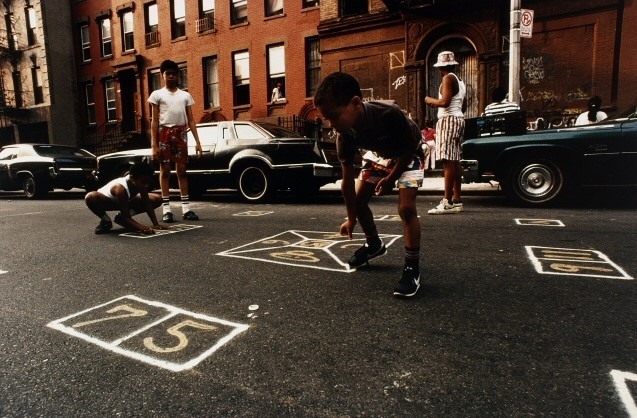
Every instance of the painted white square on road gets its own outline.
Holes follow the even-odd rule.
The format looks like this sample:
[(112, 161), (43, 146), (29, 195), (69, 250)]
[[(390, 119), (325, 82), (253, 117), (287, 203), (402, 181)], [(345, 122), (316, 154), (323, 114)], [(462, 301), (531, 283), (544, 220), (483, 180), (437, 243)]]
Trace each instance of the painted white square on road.
[(542, 219), (529, 219), (519, 218), (515, 220), (516, 224), (520, 225), (537, 226), (548, 226), (561, 227), (565, 227), (562, 221), (558, 220)]
[(145, 300), (134, 295), (127, 295), (51, 322), (46, 326), (92, 343), (112, 352), (172, 371), (183, 371), (193, 367), (227, 343), (238, 334), (248, 329), (248, 325), (240, 324), (209, 316), (184, 310), (161, 302)]
[(129, 232), (118, 234), (121, 236), (146, 239), (150, 238), (154, 238), (166, 235), (171, 234), (182, 232), (203, 227), (201, 225), (175, 224), (177, 225), (172, 225), (166, 230), (155, 230), (155, 234), (145, 234), (139, 231)]
[(527, 253), (538, 273), (544, 274), (581, 276), (616, 279), (633, 280), (622, 268), (613, 262), (604, 254), (599, 251), (586, 249), (576, 249), (532, 246), (526, 246)]
[[(356, 270), (349, 267), (347, 261), (353, 255), (355, 250), (365, 244), (365, 236), (361, 233), (354, 233), (352, 241), (336, 232), (302, 231), (291, 230), (218, 253), (217, 255), (247, 259), (294, 266), (342, 272), (351, 272)], [(388, 248), (400, 237), (400, 235), (378, 234)]]

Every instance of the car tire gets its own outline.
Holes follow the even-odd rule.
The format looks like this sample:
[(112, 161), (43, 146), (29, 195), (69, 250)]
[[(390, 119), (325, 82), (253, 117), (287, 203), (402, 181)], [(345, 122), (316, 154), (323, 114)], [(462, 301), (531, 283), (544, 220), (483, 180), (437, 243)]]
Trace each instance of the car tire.
[(44, 185), (37, 181), (33, 176), (29, 174), (24, 177), (22, 183), (24, 195), (29, 199), (39, 198), (45, 195), (49, 191)]
[(237, 188), (242, 198), (246, 201), (255, 203), (259, 203), (267, 200), (274, 189), (271, 179), (270, 170), (262, 165), (250, 165), (240, 168), (237, 179)]
[(503, 190), (511, 197), (519, 203), (528, 206), (538, 206), (547, 205), (556, 201), (563, 196), (566, 189), (565, 175), (565, 171), (562, 165), (555, 161), (543, 159), (529, 159), (525, 160), (518, 160), (510, 165), (503, 180)]

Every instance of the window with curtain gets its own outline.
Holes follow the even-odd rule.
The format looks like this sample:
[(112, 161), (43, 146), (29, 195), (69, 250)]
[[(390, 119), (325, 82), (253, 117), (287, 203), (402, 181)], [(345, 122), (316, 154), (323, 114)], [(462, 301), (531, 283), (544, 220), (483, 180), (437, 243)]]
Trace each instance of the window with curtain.
[(204, 58), (204, 63), (203, 63), (205, 74), (205, 81), (204, 91), (205, 97), (205, 104), (207, 109), (218, 107), (220, 106), (219, 91), (218, 64), (218, 58), (215, 56)]
[(101, 19), (100, 25), (101, 43), (101, 53), (102, 57), (108, 57), (112, 55), (112, 48), (111, 25), (111, 21), (109, 18)]
[(285, 57), (285, 48), (283, 44), (279, 44), (275, 45), (267, 46), (267, 58), (268, 84), (269, 88), (267, 101), (274, 101), (273, 94), (273, 90), (278, 87), (279, 90), (277, 98), (281, 99), (285, 97), (285, 80), (286, 76)]
[(116, 103), (115, 82), (113, 79), (108, 79), (104, 81), (106, 108), (106, 117), (108, 121), (116, 121), (117, 119)]
[(134, 19), (132, 10), (127, 12), (123, 13), (121, 17), (122, 37), (122, 51), (130, 51), (134, 50)]
[(27, 7), (25, 12), (26, 16), (27, 26), (27, 40), (29, 46), (36, 44), (37, 40), (36, 34), (37, 22), (36, 14), (35, 9), (31, 6)]
[(321, 61), (319, 37), (306, 38), (305, 49), (306, 73), (306, 97), (313, 97), (319, 84), (320, 76), (320, 67)]
[(248, 21), (247, 6), (247, 0), (231, 0), (231, 24), (234, 25), (247, 22)]
[(283, 12), (284, 0), (265, 0), (265, 9), (266, 17), (271, 16), (279, 15), (284, 13)]

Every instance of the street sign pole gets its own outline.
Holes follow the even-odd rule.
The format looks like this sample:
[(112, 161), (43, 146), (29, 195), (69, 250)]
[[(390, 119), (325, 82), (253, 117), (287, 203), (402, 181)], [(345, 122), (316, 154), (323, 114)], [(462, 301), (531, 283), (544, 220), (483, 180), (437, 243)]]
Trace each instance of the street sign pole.
[(520, 45), (520, 24), (521, 0), (511, 0), (510, 23), (510, 38), (509, 61), (509, 100), (520, 104)]

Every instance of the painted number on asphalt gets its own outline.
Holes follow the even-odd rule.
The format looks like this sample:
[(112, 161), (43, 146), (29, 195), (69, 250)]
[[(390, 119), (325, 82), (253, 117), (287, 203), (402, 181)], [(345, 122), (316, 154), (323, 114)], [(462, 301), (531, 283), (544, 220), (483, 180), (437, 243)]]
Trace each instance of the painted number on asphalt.
[[(364, 234), (354, 234), (352, 240), (333, 232), (301, 231), (291, 230), (218, 253), (217, 255), (232, 257), (289, 265), (342, 272), (351, 272), (355, 270), (350, 268), (347, 261), (356, 249), (362, 246), (365, 242)], [(388, 247), (401, 236), (382, 234), (380, 236)]]
[(628, 386), (628, 382), (633, 384), (637, 383), (637, 374), (618, 370), (613, 370), (610, 372), (614, 385), (627, 412), (629, 417), (637, 417), (637, 406), (634, 398)]
[(527, 246), (526, 249), (528, 254), (538, 273), (543, 274), (582, 276), (631, 280), (633, 279), (623, 269), (613, 262), (604, 254), (596, 250)]
[(154, 238), (166, 235), (171, 234), (182, 232), (203, 227), (200, 225), (175, 224), (171, 226), (166, 230), (155, 230), (155, 234), (150, 235), (144, 234), (138, 231), (134, 232), (128, 232), (120, 234), (120, 236), (123, 236), (135, 238), (141, 238), (145, 239), (150, 238)]
[(253, 210), (251, 211), (246, 211), (234, 214), (232, 215), (235, 216), (249, 216), (251, 217), (262, 216), (274, 213), (273, 211), (257, 211)]
[(181, 371), (190, 369), (219, 349), (238, 334), (246, 330), (248, 326), (188, 311), (156, 301), (148, 301), (133, 295), (128, 295), (51, 322), (49, 327), (92, 343), (113, 352), (156, 366), (173, 371)]
[(566, 226), (559, 220), (541, 219), (524, 219), (520, 218), (515, 220), (516, 224), (520, 225), (537, 226), (551, 226), (562, 227)]

